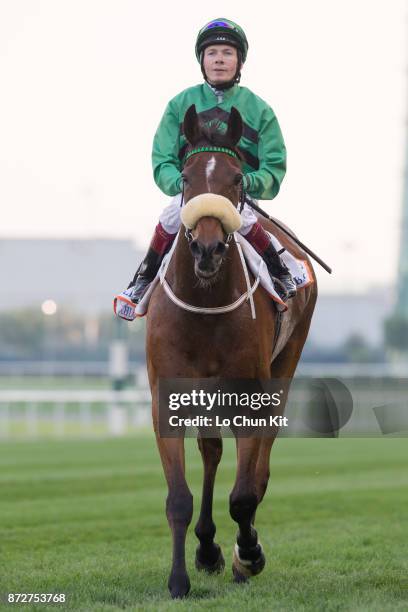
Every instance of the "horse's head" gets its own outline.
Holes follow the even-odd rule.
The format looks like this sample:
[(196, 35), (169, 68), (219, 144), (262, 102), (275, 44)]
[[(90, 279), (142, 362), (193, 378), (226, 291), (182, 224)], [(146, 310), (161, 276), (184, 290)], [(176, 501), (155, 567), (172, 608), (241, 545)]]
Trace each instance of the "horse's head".
[(240, 113), (232, 107), (226, 132), (221, 134), (217, 126), (205, 127), (200, 124), (194, 104), (188, 109), (184, 118), (183, 131), (189, 145), (186, 154), (186, 160), (182, 174), (184, 182), (184, 198), (186, 203), (181, 212), (182, 220), (188, 231), (191, 252), (195, 260), (195, 273), (199, 279), (208, 282), (215, 279), (228, 248), (228, 236), (241, 227), (241, 219), (237, 210), (242, 182), (242, 174), (240, 158), (236, 146), (241, 137), (243, 125)]

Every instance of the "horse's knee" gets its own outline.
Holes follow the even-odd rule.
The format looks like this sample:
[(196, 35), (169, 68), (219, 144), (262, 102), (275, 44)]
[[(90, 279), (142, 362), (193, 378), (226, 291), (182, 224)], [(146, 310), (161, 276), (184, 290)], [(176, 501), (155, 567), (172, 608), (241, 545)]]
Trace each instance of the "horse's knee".
[(169, 523), (179, 523), (189, 525), (191, 521), (193, 512), (193, 497), (188, 488), (185, 492), (174, 491), (170, 492), (166, 501), (166, 513)]
[(230, 515), (235, 522), (240, 523), (247, 521), (250, 521), (256, 510), (258, 503), (258, 499), (256, 494), (252, 492), (242, 493), (233, 491), (230, 496)]

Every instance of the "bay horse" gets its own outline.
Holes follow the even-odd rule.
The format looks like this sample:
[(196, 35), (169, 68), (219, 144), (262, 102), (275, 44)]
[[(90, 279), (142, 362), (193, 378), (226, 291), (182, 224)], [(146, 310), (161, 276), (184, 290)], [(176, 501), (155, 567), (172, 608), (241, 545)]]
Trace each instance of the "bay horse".
[[(162, 284), (158, 284), (152, 294), (148, 309), (146, 349), (148, 374), (152, 397), (153, 424), (168, 489), (166, 512), (172, 535), (173, 556), (168, 586), (172, 598), (182, 598), (189, 592), (190, 584), (185, 562), (185, 541), (193, 510), (193, 499), (185, 477), (184, 438), (160, 437), (159, 424), (159, 379), (183, 378), (266, 379), (292, 379), (307, 336), (317, 296), (316, 279), (312, 270), (314, 282), (298, 292), (289, 302), (279, 333), (276, 339), (277, 313), (267, 292), (261, 286), (253, 293), (257, 319), (252, 318), (248, 300), (235, 310), (216, 316), (185, 311), (168, 298)], [(190, 232), (181, 231), (166, 274), (166, 279), (174, 294), (185, 303), (203, 308), (219, 307), (234, 302), (247, 288), (237, 247), (234, 241), (226, 245), (226, 233), (219, 218), (204, 215)], [(184, 181), (184, 199), (187, 203), (200, 194), (216, 194), (227, 198), (236, 208), (239, 202), (242, 179), (240, 155), (237, 145), (242, 135), (243, 125), (239, 111), (231, 109), (226, 133), (202, 126), (193, 105), (184, 116), (183, 129), (190, 150), (195, 151), (185, 162), (182, 173)], [(265, 493), (269, 477), (269, 460), (273, 437), (236, 437), (237, 457), (236, 479), (229, 500), (230, 515), (238, 525), (238, 533), (233, 555), (233, 575), (236, 582), (242, 582), (263, 570), (265, 559), (254, 525), (255, 512)], [(196, 554), (196, 568), (210, 572), (219, 572), (225, 566), (222, 551), (214, 541), (216, 529), (212, 515), (214, 481), (222, 453), (222, 438), (197, 437), (204, 468), (204, 474), (200, 515), (194, 530), (199, 542)], [(261, 219), (262, 226), (273, 232), (284, 247), (304, 261), (307, 257), (290, 237), (274, 227), (270, 221)], [(218, 149), (214, 144), (235, 152), (236, 157)]]

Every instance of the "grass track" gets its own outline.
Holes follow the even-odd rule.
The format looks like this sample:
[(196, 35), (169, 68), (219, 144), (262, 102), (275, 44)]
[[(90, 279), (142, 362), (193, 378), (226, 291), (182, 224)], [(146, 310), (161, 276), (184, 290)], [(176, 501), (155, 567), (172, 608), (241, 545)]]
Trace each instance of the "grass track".
[[(58, 608), (88, 611), (141, 610), (212, 610), (381, 611), (408, 610), (408, 445), (406, 439), (279, 440), (272, 451), (271, 480), (267, 495), (257, 514), (257, 526), (267, 557), (266, 570), (247, 585), (234, 585), (231, 580), (230, 562), (236, 527), (228, 514), (228, 496), (233, 484), (235, 465), (233, 440), (226, 440), (223, 461), (217, 478), (214, 509), (218, 543), (222, 546), (227, 565), (224, 575), (211, 577), (196, 572), (193, 564), (196, 539), (190, 527), (187, 545), (187, 555), (192, 591), (187, 601), (170, 602), (166, 586), (171, 557), (169, 532), (164, 513), (165, 485), (153, 436), (147, 435), (117, 440), (5, 443), (0, 446), (0, 555), (1, 563), (0, 592), (66, 592), (69, 603)], [(201, 462), (194, 439), (187, 443), (188, 478), (195, 499), (194, 520), (198, 514), (201, 484)], [(45, 606), (3, 606), (2, 610), (44, 610)]]

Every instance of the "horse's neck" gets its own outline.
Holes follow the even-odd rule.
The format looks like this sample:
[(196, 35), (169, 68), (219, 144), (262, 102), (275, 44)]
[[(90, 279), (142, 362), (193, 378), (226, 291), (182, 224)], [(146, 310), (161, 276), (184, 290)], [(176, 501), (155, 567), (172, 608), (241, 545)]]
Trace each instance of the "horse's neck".
[(180, 233), (166, 276), (176, 296), (184, 301), (193, 305), (205, 307), (213, 307), (226, 305), (236, 300), (240, 295), (246, 291), (246, 286), (238, 250), (234, 239), (229, 244), (228, 253), (220, 268), (216, 281), (209, 287), (202, 286), (194, 271), (194, 259), (190, 251), (187, 239), (184, 234)]

